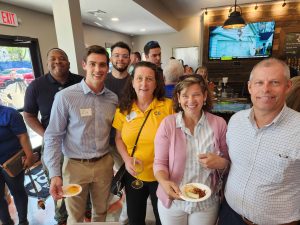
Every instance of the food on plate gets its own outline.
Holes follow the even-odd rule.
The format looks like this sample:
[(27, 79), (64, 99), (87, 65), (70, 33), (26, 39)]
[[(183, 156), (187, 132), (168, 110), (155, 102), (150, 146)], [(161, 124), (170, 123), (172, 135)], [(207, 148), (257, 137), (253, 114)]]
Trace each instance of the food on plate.
[(184, 191), (187, 197), (195, 199), (199, 199), (204, 197), (206, 194), (205, 190), (203, 190), (192, 184), (189, 184), (184, 187)]
[(75, 185), (72, 185), (68, 187), (66, 191), (66, 194), (71, 195), (78, 194), (76, 193), (80, 192), (80, 187)]

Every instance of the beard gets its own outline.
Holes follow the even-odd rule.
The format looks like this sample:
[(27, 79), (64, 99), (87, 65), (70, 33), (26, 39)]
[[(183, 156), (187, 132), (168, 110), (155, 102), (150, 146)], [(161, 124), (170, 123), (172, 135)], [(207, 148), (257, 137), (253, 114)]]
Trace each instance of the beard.
[(121, 73), (127, 70), (128, 66), (128, 65), (123, 68), (120, 68), (113, 64), (113, 68), (114, 68), (119, 72)]

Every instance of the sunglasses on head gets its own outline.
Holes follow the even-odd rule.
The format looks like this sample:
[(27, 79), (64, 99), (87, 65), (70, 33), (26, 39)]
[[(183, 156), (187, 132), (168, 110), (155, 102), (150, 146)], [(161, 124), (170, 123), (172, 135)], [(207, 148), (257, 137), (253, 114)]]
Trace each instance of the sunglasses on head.
[(158, 45), (158, 42), (156, 41), (150, 41), (145, 45), (148, 46)]

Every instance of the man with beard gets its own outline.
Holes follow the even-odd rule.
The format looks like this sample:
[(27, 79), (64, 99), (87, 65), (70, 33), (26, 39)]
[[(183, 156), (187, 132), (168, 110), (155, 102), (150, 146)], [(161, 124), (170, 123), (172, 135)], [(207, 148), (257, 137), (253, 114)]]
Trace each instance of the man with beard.
[[(43, 137), (46, 129), (49, 123), (50, 115), (52, 106), (54, 99), (55, 94), (61, 90), (74, 84), (78, 83), (82, 80), (82, 76), (77, 75), (73, 74), (69, 71), (70, 67), (70, 63), (67, 54), (61, 49), (57, 48), (53, 48), (48, 51), (47, 56), (47, 65), (49, 72), (43, 76), (40, 77), (34, 80), (28, 87), (25, 94), (24, 109), (24, 118), (26, 122), (30, 127), (33, 130), (38, 134)], [(59, 225), (66, 224), (67, 218), (67, 212), (65, 206), (63, 199), (59, 207), (55, 202), (55, 218)], [(41, 120), (39, 120), (38, 116), (39, 112), (41, 115)]]
[[(123, 88), (128, 80), (130, 80), (130, 76), (127, 70), (130, 63), (130, 55), (131, 49), (126, 43), (122, 42), (118, 42), (111, 46), (111, 56), (110, 60), (113, 66), (111, 73), (108, 73), (105, 82), (105, 87), (109, 89), (115, 93), (118, 97), (120, 99), (122, 92)], [(115, 132), (116, 134), (115, 128), (112, 127), (110, 134), (110, 151), (113, 157), (116, 169), (119, 169), (123, 162), (122, 158), (118, 152), (116, 148), (115, 139)], [(128, 220), (126, 206), (124, 203), (121, 214), (119, 220), (124, 224), (126, 224)]]

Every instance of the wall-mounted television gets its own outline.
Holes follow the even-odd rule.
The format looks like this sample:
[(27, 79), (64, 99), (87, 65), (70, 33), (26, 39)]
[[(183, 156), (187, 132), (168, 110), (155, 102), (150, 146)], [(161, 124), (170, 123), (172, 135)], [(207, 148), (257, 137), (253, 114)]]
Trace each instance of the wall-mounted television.
[(210, 60), (233, 60), (238, 59), (261, 58), (266, 58), (271, 56), (272, 54), (273, 41), (275, 29), (275, 21), (270, 21), (268, 22), (264, 22), (248, 23), (244, 28), (238, 29), (224, 29), (220, 26), (209, 27), (209, 45), (208, 52)]

